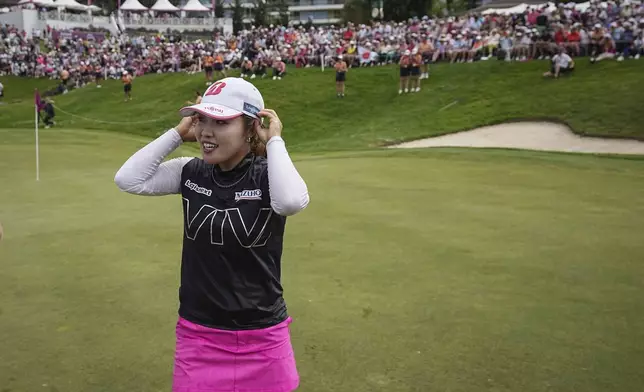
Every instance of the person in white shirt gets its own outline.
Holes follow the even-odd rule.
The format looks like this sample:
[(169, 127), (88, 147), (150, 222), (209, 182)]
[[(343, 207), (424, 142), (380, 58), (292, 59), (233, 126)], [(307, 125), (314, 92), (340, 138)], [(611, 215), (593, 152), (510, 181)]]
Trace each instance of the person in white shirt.
[(559, 48), (559, 53), (554, 56), (551, 61), (551, 71), (544, 73), (544, 77), (551, 77), (558, 78), (560, 74), (571, 73), (574, 69), (574, 62), (572, 58), (566, 53), (565, 48)]

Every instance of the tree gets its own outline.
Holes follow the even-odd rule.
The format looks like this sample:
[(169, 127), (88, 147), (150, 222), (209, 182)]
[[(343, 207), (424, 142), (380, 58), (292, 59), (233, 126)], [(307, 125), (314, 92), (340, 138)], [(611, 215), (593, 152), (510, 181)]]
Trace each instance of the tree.
[(275, 3), (275, 7), (277, 10), (279, 14), (279, 24), (283, 25), (284, 26), (288, 26), (289, 22), (289, 17), (288, 4), (286, 0), (276, 0)]
[(254, 25), (259, 27), (260, 26), (267, 26), (267, 8), (265, 0), (254, 0)]
[(402, 21), (408, 19), (410, 15), (410, 0), (385, 0), (383, 6), (383, 11), (386, 20)]
[(243, 24), (244, 10), (242, 6), (241, 0), (235, 0), (233, 7), (232, 19), (233, 25), (233, 31), (235, 34), (239, 31), (243, 29)]
[(409, 16), (415, 16), (420, 18), (424, 16), (429, 14), (432, 7), (432, 0), (410, 0), (408, 8), (409, 12)]
[(223, 18), (224, 16), (224, 5), (223, 0), (216, 0), (215, 5), (215, 17), (218, 18)]
[(343, 11), (343, 18), (346, 24), (347, 22), (360, 23), (367, 23), (370, 19), (372, 10), (371, 9), (371, 0), (348, 0), (345, 4)]

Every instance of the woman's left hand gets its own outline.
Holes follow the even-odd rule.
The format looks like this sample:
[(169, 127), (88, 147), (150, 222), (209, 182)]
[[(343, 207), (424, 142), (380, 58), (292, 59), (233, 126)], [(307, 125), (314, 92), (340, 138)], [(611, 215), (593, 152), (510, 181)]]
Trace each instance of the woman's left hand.
[(274, 110), (268, 109), (264, 109), (256, 114), (261, 118), (266, 118), (270, 121), (268, 127), (261, 126), (261, 122), (256, 122), (255, 130), (260, 139), (263, 143), (267, 143), (272, 137), (277, 136), (281, 136), (283, 126), (279, 118)]

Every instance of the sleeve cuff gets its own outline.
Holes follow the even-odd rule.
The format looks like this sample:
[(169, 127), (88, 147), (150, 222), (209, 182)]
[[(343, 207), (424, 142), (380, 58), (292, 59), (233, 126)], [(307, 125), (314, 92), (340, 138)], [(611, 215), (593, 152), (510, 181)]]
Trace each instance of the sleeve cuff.
[(178, 143), (183, 143), (183, 140), (181, 136), (177, 130), (175, 129), (177, 128), (172, 128), (166, 132), (171, 133), (172, 133), (173, 137), (173, 141), (177, 142)]
[(282, 141), (281, 142), (285, 143), (281, 136), (274, 136), (269, 139), (269, 140), (266, 144), (267, 148), (272, 142), (278, 141)]

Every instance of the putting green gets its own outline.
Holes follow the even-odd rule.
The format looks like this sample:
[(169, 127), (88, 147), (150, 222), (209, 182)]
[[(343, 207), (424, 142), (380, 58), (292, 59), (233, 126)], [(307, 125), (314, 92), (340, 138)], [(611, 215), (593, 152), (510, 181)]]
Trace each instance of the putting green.
[[(640, 239), (644, 228), (644, 160), (498, 150), (433, 149), (296, 156), (296, 165), (309, 185), (311, 204), (303, 213), (288, 219), (282, 277), (292, 318), (292, 334), (304, 392), (351, 391), (637, 391), (644, 383), (644, 352), (637, 343), (644, 340), (644, 242)], [(5, 232), (0, 247), (0, 392), (60, 391), (72, 392), (167, 391), (171, 381), (181, 239), (181, 206), (178, 197), (138, 197), (121, 193), (112, 182), (115, 171), (146, 139), (102, 132), (52, 129), (41, 131), (41, 182), (35, 182), (35, 160), (32, 130), (0, 130), (0, 218)]]

